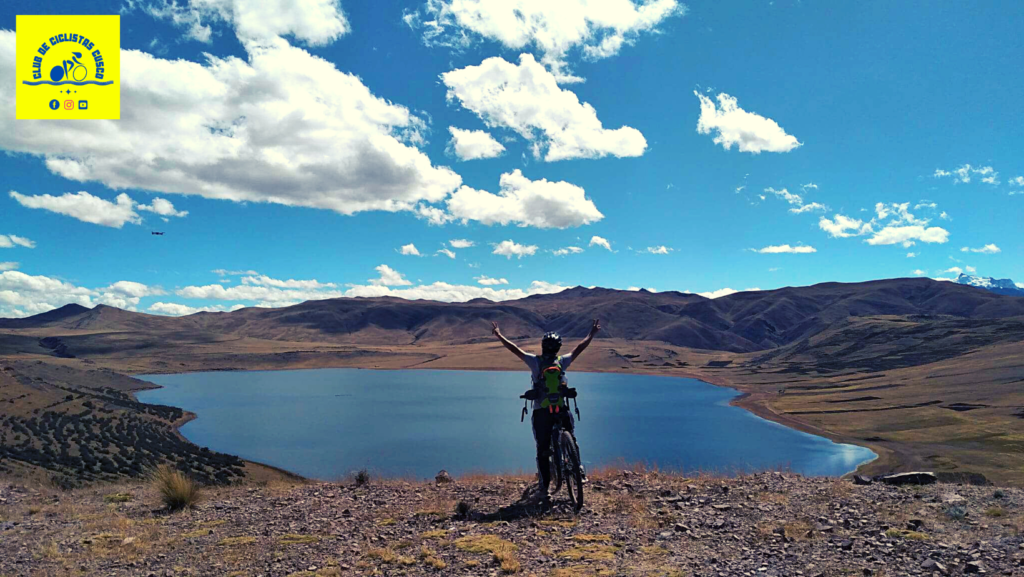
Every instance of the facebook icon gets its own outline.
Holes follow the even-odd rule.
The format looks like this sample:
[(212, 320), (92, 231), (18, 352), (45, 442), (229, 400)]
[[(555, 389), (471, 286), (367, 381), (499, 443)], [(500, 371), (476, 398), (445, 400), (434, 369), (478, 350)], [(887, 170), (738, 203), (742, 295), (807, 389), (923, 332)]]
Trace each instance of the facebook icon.
[(56, 110), (60, 107), (60, 103), (58, 100), (54, 99), (50, 101), (49, 106), (52, 110)]

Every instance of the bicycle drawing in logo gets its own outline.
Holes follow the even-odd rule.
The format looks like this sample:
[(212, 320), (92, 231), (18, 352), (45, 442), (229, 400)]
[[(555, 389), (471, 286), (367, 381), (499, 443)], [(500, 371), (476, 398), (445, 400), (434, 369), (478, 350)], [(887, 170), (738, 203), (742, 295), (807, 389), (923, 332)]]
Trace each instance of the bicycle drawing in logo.
[(62, 64), (54, 66), (50, 72), (50, 77), (52, 81), (59, 82), (66, 77), (70, 80), (81, 82), (88, 76), (88, 72), (85, 66), (78, 59), (82, 57), (82, 53), (73, 51), (71, 60), (64, 59)]

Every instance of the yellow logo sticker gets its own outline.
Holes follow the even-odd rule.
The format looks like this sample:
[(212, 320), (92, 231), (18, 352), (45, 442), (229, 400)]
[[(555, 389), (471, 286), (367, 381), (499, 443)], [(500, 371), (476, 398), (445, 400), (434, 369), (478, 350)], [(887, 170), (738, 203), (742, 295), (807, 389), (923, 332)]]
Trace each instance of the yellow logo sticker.
[(120, 119), (120, 15), (67, 16), (63, 15), (16, 15), (16, 119)]

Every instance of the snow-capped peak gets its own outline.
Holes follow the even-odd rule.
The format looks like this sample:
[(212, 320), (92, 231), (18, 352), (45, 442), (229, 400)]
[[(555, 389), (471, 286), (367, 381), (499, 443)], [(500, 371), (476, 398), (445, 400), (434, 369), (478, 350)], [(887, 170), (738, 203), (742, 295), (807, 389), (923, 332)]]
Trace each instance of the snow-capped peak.
[(959, 284), (967, 285), (985, 289), (1003, 294), (1019, 295), (1024, 296), (1024, 284), (1020, 283), (1016, 283), (1010, 279), (997, 279), (990, 277), (982, 277), (969, 275), (961, 273), (957, 277), (955, 282)]

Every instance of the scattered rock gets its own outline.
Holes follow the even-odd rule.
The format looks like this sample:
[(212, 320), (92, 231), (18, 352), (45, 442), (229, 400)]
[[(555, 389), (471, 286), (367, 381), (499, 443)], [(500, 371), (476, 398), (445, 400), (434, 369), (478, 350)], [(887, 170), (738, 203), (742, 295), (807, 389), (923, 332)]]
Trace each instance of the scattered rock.
[(446, 470), (442, 470), (435, 476), (435, 483), (438, 485), (444, 484), (448, 484), (453, 482), (453, 480)]
[(900, 473), (878, 477), (879, 481), (889, 485), (927, 485), (937, 483), (937, 478), (935, 474), (930, 472), (909, 472), (905, 473)]
[[(449, 574), (500, 577), (505, 562), (510, 574), (548, 576), (562, 569), (594, 575), (600, 565), (625, 574), (653, 563), (691, 575), (759, 577), (857, 575), (907, 575), (1020, 574), (1024, 547), (1002, 524), (978, 513), (996, 504), (1015, 515), (1024, 508), (1024, 489), (1002, 487), (1003, 497), (994, 502), (991, 487), (955, 486), (959, 506), (988, 522), (975, 525), (949, 518), (943, 499), (954, 488), (943, 484), (906, 489), (877, 482), (867, 486), (771, 473), (694, 480), (688, 488), (671, 474), (632, 473), (628, 494), (619, 474), (593, 475), (608, 490), (587, 494), (587, 509), (574, 516), (563, 491), (551, 496), (548, 508), (541, 507), (534, 485), (520, 478), (496, 477), (445, 483), (381, 479), (358, 488), (351, 483), (308, 483), (278, 488), (239, 486), (218, 488), (203, 505), (183, 515), (152, 511), (152, 503), (141, 498), (111, 506), (102, 497), (116, 490), (144, 494), (138, 485), (79, 489), (60, 493), (60, 507), (47, 492), (18, 490), (0, 483), (1, 512), (0, 575), (57, 574), (71, 570), (79, 574), (113, 577), (245, 574), (250, 575), (399, 575), (426, 577)], [(123, 526), (112, 524), (122, 517), (132, 519), (140, 531), (128, 537)], [(59, 562), (37, 552), (55, 542), (62, 558)], [(455, 503), (471, 504), (466, 516), (459, 516)], [(91, 518), (88, 524), (73, 521), (68, 514)], [(161, 533), (159, 540), (149, 537), (149, 526)], [(44, 513), (27, 514), (28, 509), (42, 505)]]
[(853, 478), (853, 483), (856, 485), (868, 485), (872, 484), (873, 480), (872, 478), (862, 475), (855, 475)]

